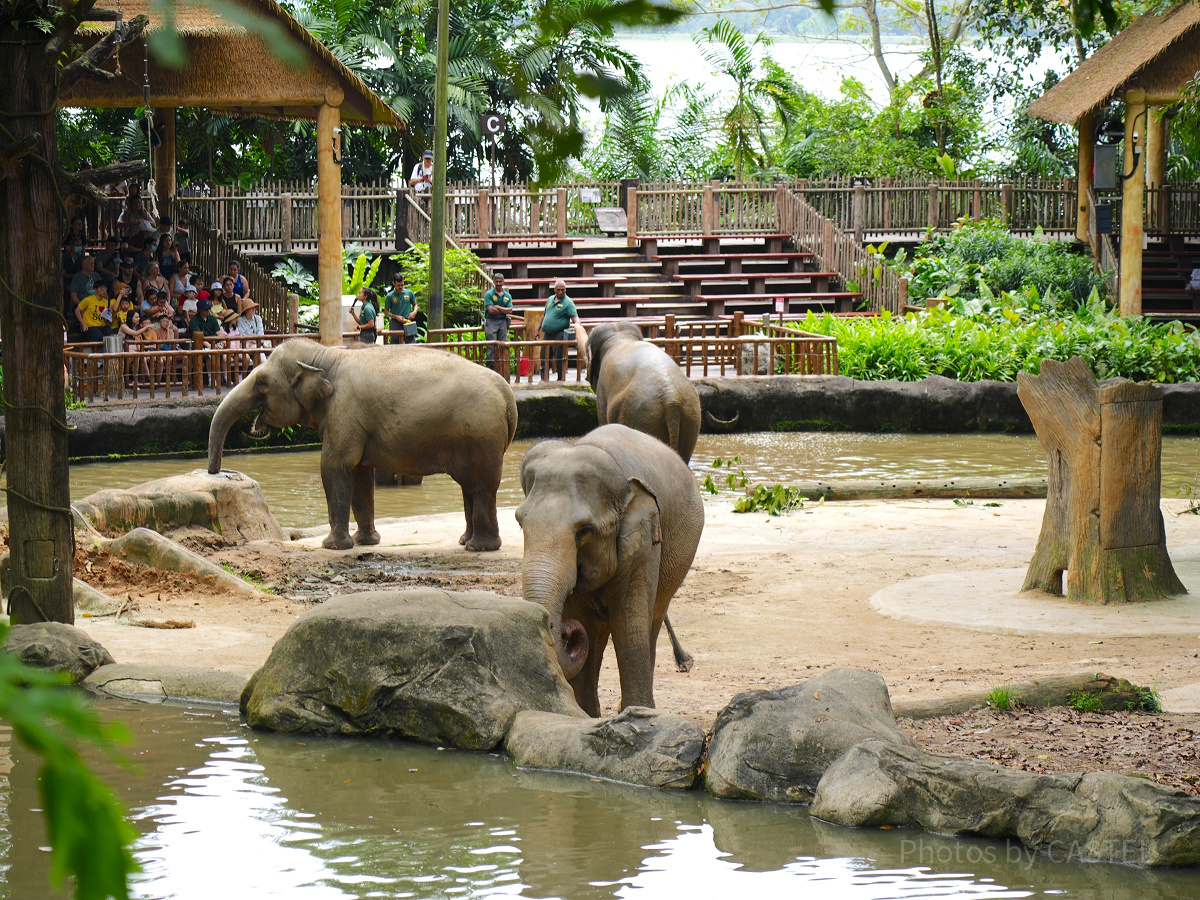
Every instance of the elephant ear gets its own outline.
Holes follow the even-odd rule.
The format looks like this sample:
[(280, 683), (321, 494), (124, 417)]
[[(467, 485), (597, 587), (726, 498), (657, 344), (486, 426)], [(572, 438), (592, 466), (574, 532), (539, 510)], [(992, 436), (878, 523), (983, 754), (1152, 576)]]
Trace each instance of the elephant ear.
[(293, 388), (297, 400), (304, 409), (311, 412), (320, 408), (333, 392), (333, 385), (329, 380), (324, 370), (320, 368), (297, 360), (292, 377)]
[(629, 563), (662, 542), (661, 513), (656, 495), (639, 478), (631, 477), (628, 481), (630, 492), (621, 520), (618, 542), (618, 557), (625, 563)]

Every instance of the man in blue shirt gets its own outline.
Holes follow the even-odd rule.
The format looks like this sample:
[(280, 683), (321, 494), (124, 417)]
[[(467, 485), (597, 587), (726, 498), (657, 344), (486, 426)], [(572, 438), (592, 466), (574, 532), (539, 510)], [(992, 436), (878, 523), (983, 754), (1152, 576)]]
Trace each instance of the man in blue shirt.
[[(485, 339), (490, 342), (495, 341), (503, 342), (507, 339), (513, 302), (512, 295), (504, 289), (505, 279), (502, 274), (495, 274), (494, 279), (494, 287), (485, 292), (484, 297), (485, 314), (484, 323)], [(490, 344), (487, 348), (487, 365), (495, 370), (498, 357), (497, 348)]]

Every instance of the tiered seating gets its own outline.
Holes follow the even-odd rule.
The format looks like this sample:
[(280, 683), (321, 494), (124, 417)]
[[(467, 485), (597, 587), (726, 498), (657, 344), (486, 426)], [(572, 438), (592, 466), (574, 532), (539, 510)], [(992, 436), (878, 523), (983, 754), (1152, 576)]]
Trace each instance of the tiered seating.
[(1154, 249), (1148, 248), (1143, 254), (1143, 312), (1161, 317), (1192, 317), (1186, 314), (1200, 313), (1200, 290), (1191, 290), (1186, 287), (1193, 269), (1200, 268), (1200, 246), (1183, 244), (1177, 248)]

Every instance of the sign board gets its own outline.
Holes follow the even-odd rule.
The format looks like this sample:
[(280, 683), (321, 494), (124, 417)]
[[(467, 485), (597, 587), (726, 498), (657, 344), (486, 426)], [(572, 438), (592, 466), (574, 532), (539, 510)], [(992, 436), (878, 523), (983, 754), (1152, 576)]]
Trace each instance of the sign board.
[(1100, 203), (1095, 206), (1092, 212), (1095, 219), (1096, 234), (1113, 234), (1113, 209), (1111, 204), (1107, 203)]
[(485, 138), (489, 137), (494, 140), (506, 130), (506, 119), (503, 114), (496, 112), (485, 112), (481, 117), (481, 132)]
[(579, 194), (580, 202), (588, 204), (599, 204), (602, 200), (600, 188), (580, 188)]
[(1119, 187), (1118, 174), (1118, 146), (1111, 144), (1097, 144), (1094, 149), (1093, 162), (1093, 189), (1098, 190), (1113, 190)]
[(781, 314), (785, 313), (785, 308), (786, 302), (784, 297), (776, 297), (774, 301), (775, 311), (776, 313)]

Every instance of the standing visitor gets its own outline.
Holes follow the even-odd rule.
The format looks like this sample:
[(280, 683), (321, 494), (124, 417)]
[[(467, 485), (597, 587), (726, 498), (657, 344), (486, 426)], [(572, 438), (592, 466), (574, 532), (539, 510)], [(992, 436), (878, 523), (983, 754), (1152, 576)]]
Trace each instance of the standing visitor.
[(389, 336), (389, 344), (414, 343), (417, 339), (417, 331), (416, 316), (418, 309), (414, 293), (405, 287), (405, 276), (398, 272), (392, 277), (393, 288), (386, 294), (383, 307), (384, 316), (389, 320), (389, 330), (402, 329), (404, 334)]
[[(490, 342), (506, 342), (510, 324), (510, 316), (513, 306), (512, 294), (505, 290), (505, 279), (503, 274), (495, 274), (494, 279), (494, 287), (485, 292), (484, 297), (485, 314), (484, 319), (485, 339)], [(487, 350), (487, 364), (489, 368), (497, 369), (498, 354), (496, 347), (489, 343)]]
[(425, 150), (422, 155), (422, 159), (415, 165), (410, 178), (410, 184), (416, 193), (422, 195), (427, 195), (431, 192), (433, 169), (433, 150)]
[[(366, 344), (373, 344), (377, 341), (376, 319), (378, 314), (376, 305), (378, 301), (376, 292), (372, 288), (363, 287), (351, 305), (350, 312), (351, 316), (357, 324), (360, 342)], [(360, 301), (362, 305), (361, 310), (356, 312), (355, 307)]]
[[(548, 298), (540, 331), (547, 341), (563, 341), (565, 337), (565, 330), (570, 326), (579, 324), (579, 317), (573, 301), (566, 293), (566, 282), (561, 277), (553, 283), (553, 294)], [(565, 379), (566, 359), (565, 348), (559, 344), (549, 348), (548, 358), (550, 370), (557, 371), (559, 382)], [(543, 372), (543, 377), (549, 381), (549, 372)]]

